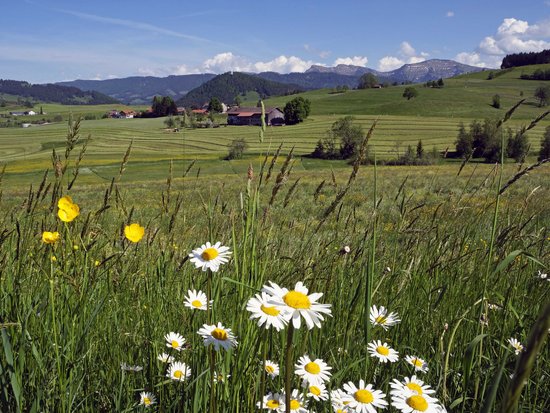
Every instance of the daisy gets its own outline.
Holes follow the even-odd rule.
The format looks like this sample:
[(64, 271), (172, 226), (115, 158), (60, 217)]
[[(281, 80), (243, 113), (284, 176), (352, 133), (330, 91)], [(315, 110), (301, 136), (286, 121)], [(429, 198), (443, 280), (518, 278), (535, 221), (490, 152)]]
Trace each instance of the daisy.
[(196, 268), (202, 268), (203, 272), (209, 269), (213, 272), (217, 272), (221, 264), (227, 263), (231, 254), (228, 247), (224, 246), (221, 246), (221, 242), (218, 242), (214, 245), (208, 242), (199, 248), (193, 250), (189, 255), (190, 261), (195, 264)]
[(435, 390), (430, 387), (429, 385), (425, 385), (423, 381), (419, 379), (414, 375), (409, 378), (405, 377), (404, 381), (399, 381), (395, 378), (390, 385), (392, 389), (390, 392), (391, 395), (397, 395), (401, 393), (407, 389), (411, 391), (415, 392), (420, 395), (430, 395), (435, 393)]
[(265, 360), (265, 370), (266, 374), (272, 378), (276, 377), (280, 374), (280, 370), (279, 365), (269, 360)]
[(215, 371), (214, 373), (213, 382), (216, 383), (225, 383), (227, 379), (228, 379), (232, 376), (230, 374), (224, 375)]
[(271, 393), (271, 392), (264, 396), (262, 402), (258, 402), (257, 405), (258, 408), (265, 409), (273, 411), (284, 411), (284, 398), (282, 394), (276, 393)]
[(166, 377), (170, 378), (176, 381), (184, 381), (189, 378), (191, 374), (191, 370), (184, 362), (180, 362), (176, 361), (169, 365), (168, 371)]
[(414, 391), (406, 389), (399, 393), (392, 395), (391, 402), (392, 406), (404, 413), (438, 413), (441, 411), (437, 400), (425, 394), (418, 394)]
[(152, 393), (148, 392), (141, 392), (140, 395), (140, 403), (138, 404), (142, 405), (147, 408), (156, 403), (156, 398)]
[(523, 345), (515, 338), (511, 338), (507, 340), (512, 348), (513, 346), (514, 351), (516, 355), (519, 355), (524, 349)]
[(396, 362), (398, 359), (398, 352), (387, 345), (387, 343), (383, 343), (379, 340), (375, 340), (368, 344), (368, 351), (372, 357), (378, 357), (379, 361), (384, 363), (388, 362)]
[(295, 365), (295, 374), (305, 381), (311, 384), (321, 384), (329, 380), (331, 375), (330, 370), (333, 368), (329, 366), (321, 359), (316, 359), (312, 361), (308, 355), (303, 355), (305, 356), (300, 357), (298, 361)]
[(388, 330), (388, 328), (400, 322), (400, 320), (396, 313), (392, 312), (388, 314), (388, 310), (383, 306), (377, 309), (376, 305), (373, 305), (370, 310), (370, 321), (373, 326), (381, 326), (384, 330)]
[(157, 360), (158, 360), (164, 363), (171, 363), (174, 361), (174, 357), (169, 355), (166, 353), (162, 353), (157, 356)]
[(205, 346), (208, 346), (209, 344), (213, 344), (216, 351), (219, 351), (220, 347), (223, 347), (226, 351), (234, 347), (238, 344), (233, 334), (230, 329), (226, 329), (219, 321), (217, 326), (204, 324), (203, 326), (197, 333), (203, 337)]
[(177, 351), (181, 351), (186, 341), (180, 334), (173, 332), (167, 333), (164, 337), (166, 341), (166, 346), (173, 349)]
[[(301, 393), (298, 389), (294, 389), (291, 394), (290, 401), (290, 412), (295, 413), (308, 413), (308, 410), (302, 394)], [(284, 412), (284, 407), (279, 411)]]
[(328, 399), (328, 393), (324, 384), (320, 383), (315, 384), (311, 384), (304, 380), (301, 386), (307, 390), (306, 396), (312, 398), (317, 401), (324, 401)]
[(273, 298), (268, 294), (262, 291), (261, 295), (257, 294), (248, 300), (246, 310), (252, 313), (249, 319), (258, 319), (257, 323), (260, 327), (265, 324), (266, 330), (272, 326), (278, 331), (283, 330), (288, 322), (285, 318), (285, 311), (281, 311), (281, 309), (268, 303)]
[(332, 407), (334, 412), (337, 413), (343, 413), (344, 411), (345, 406), (350, 402), (348, 400), (344, 403), (343, 399), (346, 394), (343, 390), (339, 389), (337, 389), (330, 392), (330, 398)]
[(375, 413), (377, 408), (385, 409), (388, 404), (385, 399), (386, 395), (379, 390), (375, 390), (371, 384), (365, 385), (365, 381), (361, 379), (357, 388), (354, 383), (350, 381), (343, 386), (345, 392), (342, 399), (345, 405), (345, 412), (368, 413)]
[(414, 356), (407, 355), (405, 358), (406, 362), (412, 365), (413, 366), (415, 371), (419, 371), (424, 373), (428, 371), (428, 366), (426, 362), (424, 360)]
[(270, 286), (264, 286), (262, 291), (266, 292), (272, 296), (270, 304), (280, 307), (285, 313), (285, 319), (288, 321), (292, 320), (294, 328), (299, 329), (301, 324), (301, 316), (305, 321), (308, 329), (312, 329), (314, 326), (321, 327), (321, 322), (325, 319), (321, 313), (331, 315), (330, 304), (323, 304), (317, 303), (317, 300), (322, 297), (323, 293), (315, 293), (308, 295), (308, 289), (304, 286), (302, 282), (297, 282), (294, 289), (289, 291), (288, 289), (279, 287), (276, 283), (270, 282)]
[[(207, 311), (207, 301), (208, 303), (207, 297), (205, 293), (199, 290), (198, 292), (194, 290), (188, 290), (184, 305), (189, 308), (195, 310), (200, 310)], [(212, 305), (212, 299), (209, 304)]]

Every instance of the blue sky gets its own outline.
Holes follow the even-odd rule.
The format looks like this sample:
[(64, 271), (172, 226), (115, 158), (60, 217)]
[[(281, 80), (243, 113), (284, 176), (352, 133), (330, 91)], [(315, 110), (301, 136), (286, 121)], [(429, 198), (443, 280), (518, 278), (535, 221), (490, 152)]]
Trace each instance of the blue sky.
[(42, 83), (78, 79), (101, 79), (146, 75), (161, 76), (196, 73), (222, 73), (229, 70), (257, 72), (271, 70), (283, 73), (306, 70), (313, 64), (332, 66), (341, 63), (365, 66), (384, 71), (395, 69), (405, 63), (412, 63), (432, 58), (451, 59), (478, 66), (498, 67), (504, 54), (550, 48), (550, 0), (395, 0), (391, 1), (349, 0), (281, 0), (274, 2), (212, 0), (206, 1), (166, 0), (159, 1), (95, 0), (91, 1), (45, 0), (13, 0), (3, 5), (0, 15), (0, 78)]

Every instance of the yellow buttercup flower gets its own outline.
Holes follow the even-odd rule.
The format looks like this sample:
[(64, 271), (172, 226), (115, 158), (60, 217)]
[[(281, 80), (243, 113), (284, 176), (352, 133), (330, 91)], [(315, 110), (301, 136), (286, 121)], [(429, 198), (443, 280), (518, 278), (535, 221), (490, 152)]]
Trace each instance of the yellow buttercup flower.
[(128, 226), (125, 226), (124, 233), (125, 233), (125, 237), (132, 242), (136, 243), (138, 242), (143, 238), (145, 231), (144, 227), (143, 227), (136, 223), (134, 223)]
[(80, 212), (79, 206), (72, 202), (72, 198), (69, 196), (63, 196), (58, 202), (58, 217), (64, 222), (70, 222), (74, 220), (78, 216)]
[(54, 232), (44, 231), (42, 235), (42, 241), (45, 243), (50, 244), (54, 244), (60, 239), (60, 235), (58, 232)]

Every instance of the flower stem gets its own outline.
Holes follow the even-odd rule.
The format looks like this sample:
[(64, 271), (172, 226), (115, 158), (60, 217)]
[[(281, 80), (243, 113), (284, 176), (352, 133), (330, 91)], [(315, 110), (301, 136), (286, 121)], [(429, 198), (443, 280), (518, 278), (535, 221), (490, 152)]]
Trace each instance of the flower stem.
[(291, 381), (293, 366), (293, 339), (294, 327), (291, 320), (288, 327), (287, 336), (286, 350), (285, 361), (285, 413), (290, 413), (291, 389)]

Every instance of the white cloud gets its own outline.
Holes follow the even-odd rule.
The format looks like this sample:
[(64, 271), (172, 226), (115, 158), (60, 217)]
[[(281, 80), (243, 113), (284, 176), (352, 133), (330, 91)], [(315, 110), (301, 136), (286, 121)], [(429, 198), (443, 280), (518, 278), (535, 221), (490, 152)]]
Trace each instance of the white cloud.
[(351, 57), (348, 57), (338, 58), (334, 61), (333, 66), (336, 66), (340, 64), (349, 65), (360, 66), (364, 67), (366, 66), (368, 62), (368, 58), (363, 56), (355, 56)]
[(299, 72), (303, 72), (309, 68), (314, 64), (314, 62), (302, 60), (302, 59), (295, 56), (291, 56), (287, 57), (282, 55), (272, 60), (267, 62), (257, 62), (253, 64), (254, 71), (258, 72), (271, 71), (282, 73)]
[(418, 63), (425, 61), (426, 59), (425, 57), (417, 56), (413, 56), (408, 59), (407, 63), (411, 64)]
[(222, 73), (230, 71), (250, 71), (250, 65), (245, 59), (238, 56), (234, 55), (230, 52), (223, 52), (225, 53), (220, 53), (211, 58), (204, 61), (201, 67), (203, 72), (214, 73)]
[(386, 71), (390, 71), (398, 68), (402, 66), (402, 65), (406, 63), (402, 60), (396, 57), (392, 56), (386, 56), (379, 60), (378, 70), (381, 71), (385, 72)]
[(514, 18), (505, 18), (503, 22), (497, 30), (497, 35), (504, 36), (516, 34), (520, 34), (524, 33), (528, 30), (529, 26), (528, 22), (522, 20), (518, 20)]
[(449, 11), (446, 13), (446, 17), (454, 17), (455, 13), (453, 11)]
[(400, 50), (401, 54), (408, 57), (415, 56), (416, 52), (415, 50), (411, 45), (411, 44), (406, 41), (405, 41), (401, 43)]

